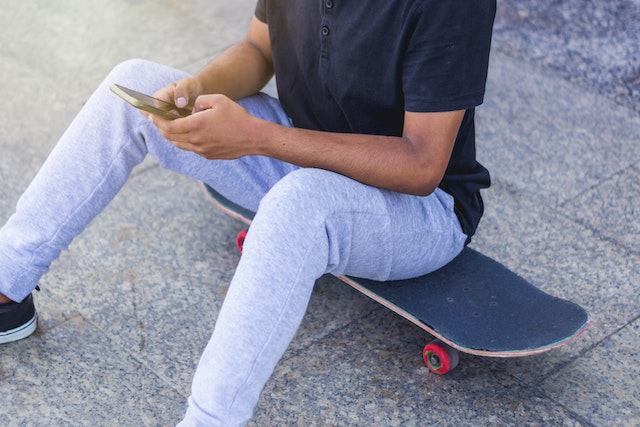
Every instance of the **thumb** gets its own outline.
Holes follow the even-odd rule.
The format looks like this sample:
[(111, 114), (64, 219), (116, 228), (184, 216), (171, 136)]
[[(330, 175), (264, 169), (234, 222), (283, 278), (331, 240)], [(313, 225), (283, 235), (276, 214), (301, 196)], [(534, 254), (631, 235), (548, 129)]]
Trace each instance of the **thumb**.
[(176, 88), (175, 95), (175, 102), (174, 100), (175, 105), (179, 108), (184, 108), (188, 106), (189, 100), (188, 94), (186, 91), (180, 92)]
[(198, 95), (193, 93), (197, 90), (197, 84), (193, 78), (188, 78), (178, 81), (174, 89), (174, 101), (175, 105), (179, 108), (185, 108), (190, 104), (192, 96), (193, 95), (197, 96)]
[(189, 103), (191, 90), (189, 82), (189, 79), (185, 79), (177, 82), (176, 86), (173, 90), (173, 103), (179, 108), (185, 108)]

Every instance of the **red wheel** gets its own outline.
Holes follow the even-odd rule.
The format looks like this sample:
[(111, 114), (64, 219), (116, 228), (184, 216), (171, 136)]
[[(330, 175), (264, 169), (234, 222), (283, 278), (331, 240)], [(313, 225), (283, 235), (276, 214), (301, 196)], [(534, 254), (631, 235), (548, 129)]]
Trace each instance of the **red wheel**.
[(459, 359), (458, 351), (443, 342), (439, 340), (435, 340), (425, 346), (423, 353), (425, 363), (431, 372), (440, 375), (444, 375), (453, 369), (458, 365)]
[(248, 230), (242, 230), (237, 234), (236, 241), (237, 247), (240, 253), (242, 253), (245, 239), (248, 232)]

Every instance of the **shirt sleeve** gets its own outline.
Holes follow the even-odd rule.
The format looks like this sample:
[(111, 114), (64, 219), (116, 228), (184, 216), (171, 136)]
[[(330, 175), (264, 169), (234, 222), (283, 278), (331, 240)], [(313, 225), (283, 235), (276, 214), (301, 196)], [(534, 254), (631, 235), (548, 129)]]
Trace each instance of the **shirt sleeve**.
[(495, 15), (495, 1), (447, 0), (449, 1), (424, 1), (416, 10), (413, 18), (402, 70), (402, 82), (406, 111), (421, 112), (462, 110), (475, 107), (483, 102), (487, 75), (493, 22)]
[(267, 23), (266, 7), (266, 0), (258, 0), (254, 13), (257, 19), (264, 23)]

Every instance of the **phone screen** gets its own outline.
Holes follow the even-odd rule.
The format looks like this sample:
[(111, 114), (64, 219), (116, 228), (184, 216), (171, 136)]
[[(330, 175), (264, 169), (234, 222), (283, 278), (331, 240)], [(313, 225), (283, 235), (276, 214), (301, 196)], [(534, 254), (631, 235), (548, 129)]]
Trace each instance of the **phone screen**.
[(150, 96), (133, 90), (116, 84), (114, 84), (109, 88), (116, 94), (131, 105), (135, 107), (151, 113), (156, 114), (168, 119), (173, 119), (185, 117), (191, 114), (191, 110), (179, 108), (173, 104)]

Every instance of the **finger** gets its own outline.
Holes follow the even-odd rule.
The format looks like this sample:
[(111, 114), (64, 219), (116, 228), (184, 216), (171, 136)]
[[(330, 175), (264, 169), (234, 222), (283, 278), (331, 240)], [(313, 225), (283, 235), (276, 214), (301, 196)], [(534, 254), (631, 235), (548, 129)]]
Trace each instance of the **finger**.
[(170, 141), (178, 141), (185, 142), (189, 134), (191, 134), (194, 128), (194, 124), (189, 124), (187, 118), (182, 118), (170, 120), (156, 115), (151, 114), (147, 117), (158, 129), (162, 133), (164, 137)]
[(164, 101), (173, 103), (175, 82), (162, 88), (155, 92), (152, 96), (153, 97)]
[(157, 126), (159, 131), (165, 139), (178, 148), (184, 150), (192, 151), (193, 150), (190, 143), (183, 141), (184, 135), (176, 135), (163, 130), (161, 126), (163, 124), (159, 122), (163, 119), (158, 119), (158, 117), (153, 115), (149, 117), (153, 124)]
[(225, 101), (225, 96), (217, 94), (213, 94), (211, 95), (204, 95), (200, 96), (196, 99), (193, 112), (195, 113), (207, 110), (214, 109), (219, 105)]
[(192, 78), (186, 78), (176, 82), (173, 95), (174, 97), (173, 101), (176, 106), (180, 108), (185, 108), (193, 102), (191, 101), (196, 98), (198, 94), (199, 88), (198, 84), (196, 80)]

